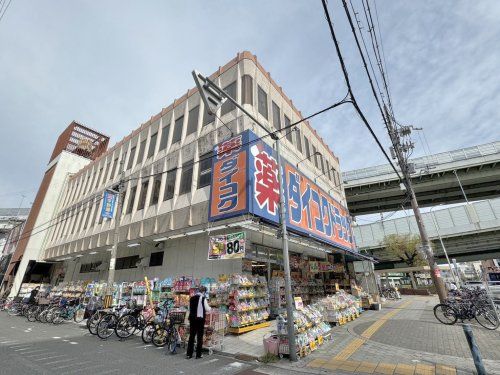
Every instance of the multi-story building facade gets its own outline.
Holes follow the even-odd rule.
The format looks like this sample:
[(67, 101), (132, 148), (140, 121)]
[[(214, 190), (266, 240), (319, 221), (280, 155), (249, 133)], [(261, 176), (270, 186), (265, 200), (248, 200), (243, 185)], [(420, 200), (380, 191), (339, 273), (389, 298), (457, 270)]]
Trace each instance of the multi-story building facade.
[[(123, 176), (125, 188), (119, 234), (118, 257), (116, 264), (116, 281), (141, 280), (144, 276), (155, 277), (190, 275), (197, 277), (210, 276), (241, 271), (242, 259), (236, 259), (217, 262), (207, 260), (209, 235), (219, 234), (235, 227), (247, 231), (248, 252), (253, 254), (254, 259), (280, 257), (281, 241), (276, 236), (275, 228), (248, 215), (242, 215), (213, 223), (208, 220), (214, 146), (234, 135), (250, 130), (267, 143), (272, 144), (265, 131), (256, 125), (235, 106), (226, 101), (215, 116), (209, 116), (196, 89), (191, 89), (119, 142), (68, 178), (53, 215), (54, 225), (48, 230), (39, 254), (39, 260), (51, 262), (64, 262), (64, 281), (106, 279), (115, 220), (101, 217), (103, 190), (116, 187)], [(301, 120), (303, 116), (250, 52), (242, 52), (212, 75), (211, 79), (242, 105), (271, 131), (275, 131)], [(336, 201), (346, 205), (340, 173), (339, 160), (307, 121), (280, 133), (283, 157)], [(325, 254), (342, 250), (315, 240), (308, 236), (297, 235), (292, 238), (290, 251), (325, 258)], [(350, 230), (349, 222), (343, 227)]]

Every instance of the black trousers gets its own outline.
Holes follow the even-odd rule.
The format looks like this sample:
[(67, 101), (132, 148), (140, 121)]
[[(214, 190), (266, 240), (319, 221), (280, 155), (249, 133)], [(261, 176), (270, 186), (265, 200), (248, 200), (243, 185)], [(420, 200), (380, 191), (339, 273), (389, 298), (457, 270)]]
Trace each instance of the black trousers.
[(196, 352), (196, 357), (200, 357), (202, 353), (203, 337), (204, 333), (204, 329), (205, 319), (203, 318), (195, 318), (194, 320), (190, 320), (190, 334), (188, 342), (187, 352), (187, 356), (192, 356), (194, 349), (194, 344), (195, 336), (197, 341)]

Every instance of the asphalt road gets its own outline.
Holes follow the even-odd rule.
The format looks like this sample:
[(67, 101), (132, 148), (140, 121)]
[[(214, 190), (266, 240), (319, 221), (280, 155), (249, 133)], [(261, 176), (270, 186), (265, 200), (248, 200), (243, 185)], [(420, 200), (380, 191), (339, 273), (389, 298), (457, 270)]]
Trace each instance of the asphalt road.
[(214, 354), (200, 359), (185, 360), (184, 349), (175, 355), (167, 354), (165, 349), (143, 344), (139, 336), (121, 341), (114, 336), (104, 341), (90, 334), (84, 326), (68, 323), (56, 326), (51, 324), (31, 323), (22, 317), (10, 317), (4, 312), (0, 312), (0, 374), (75, 374), (96, 375), (119, 374), (127, 375), (138, 374), (218, 374), (222, 375), (241, 374), (258, 374), (253, 371), (257, 364), (237, 360), (233, 358)]

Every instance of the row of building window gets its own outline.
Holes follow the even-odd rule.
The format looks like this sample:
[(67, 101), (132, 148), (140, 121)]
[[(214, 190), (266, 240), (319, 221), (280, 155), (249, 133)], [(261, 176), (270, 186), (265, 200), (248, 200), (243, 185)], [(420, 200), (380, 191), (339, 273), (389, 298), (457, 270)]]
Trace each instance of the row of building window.
[[(285, 138), (318, 169), (317, 175), (323, 175), (332, 181), (336, 186), (340, 186), (340, 176), (333, 166), (318, 151), (315, 146), (310, 144), (309, 140), (297, 127), (286, 131)], [(146, 154), (147, 138), (141, 140), (128, 151), (122, 153), (123, 160), (127, 161), (126, 170), (130, 169), (135, 165), (142, 163), (145, 156), (147, 160), (154, 156), (157, 144), (159, 152), (166, 149), (169, 143), (170, 121), (162, 127), (159, 141), (158, 136), (159, 129), (151, 134), (148, 149)], [(93, 190), (98, 189), (101, 178), (105, 172), (111, 170), (107, 181), (102, 181), (101, 184), (112, 181), (115, 177), (119, 163), (119, 159), (117, 155), (113, 160), (102, 166), (92, 174), (88, 173), (84, 181), (79, 179), (67, 196), (65, 205), (76, 200), (81, 196), (89, 192), (89, 186), (93, 186)], [(257, 111), (277, 130), (290, 126), (291, 120), (287, 115), (283, 114), (283, 127), (281, 120), (281, 110), (278, 104), (271, 100), (271, 117), (269, 113), (267, 92), (257, 84)], [(210, 185), (211, 175), (211, 153), (200, 156), (200, 162), (198, 180), (198, 189)], [(191, 192), (193, 173), (193, 162), (189, 161), (182, 166), (179, 187), (179, 195)], [(253, 105), (253, 80), (251, 76), (243, 75), (241, 82), (241, 103)], [(178, 169), (168, 170), (164, 189), (163, 200), (173, 199), (175, 186)], [(197, 131), (200, 107), (196, 106), (189, 111), (186, 131), (187, 136)], [(179, 143), (182, 138), (184, 119), (184, 114), (175, 120), (171, 144)], [(154, 177), (152, 192), (149, 205), (156, 205), (160, 199), (161, 185), (161, 175)], [(146, 196), (149, 185), (149, 178), (141, 183), (141, 194), (138, 201), (137, 210), (144, 209), (147, 205)], [(138, 187), (134, 186), (130, 189), (127, 213), (131, 213)], [(236, 100), (237, 84), (235, 80), (223, 89)], [(227, 100), (221, 108), (221, 116), (231, 112), (236, 106)], [(202, 127), (214, 122), (214, 117), (203, 110)], [(85, 220), (81, 220), (77, 233), (87, 228), (90, 218), (90, 208)], [(74, 233), (77, 220), (75, 218), (70, 234)], [(61, 232), (65, 233), (66, 222)], [(102, 217), (98, 221), (102, 223)], [(137, 158), (134, 162), (137, 151)]]
[[(116, 259), (115, 268), (117, 270), (126, 269), (137, 268), (137, 264), (140, 258), (137, 254), (133, 256), (121, 257)], [(150, 267), (159, 266), (163, 265), (164, 251), (151, 253), (148, 265)], [(80, 265), (80, 273), (87, 273), (98, 272), (98, 268), (102, 263), (102, 261), (93, 262)]]

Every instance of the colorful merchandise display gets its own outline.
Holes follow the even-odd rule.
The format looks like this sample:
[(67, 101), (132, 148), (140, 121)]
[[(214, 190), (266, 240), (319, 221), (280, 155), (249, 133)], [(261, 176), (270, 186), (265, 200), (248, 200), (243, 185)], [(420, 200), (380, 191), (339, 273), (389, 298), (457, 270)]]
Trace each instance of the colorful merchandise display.
[[(323, 315), (320, 306), (315, 305), (306, 306), (300, 310), (295, 310), (293, 313), (295, 333), (296, 333), (296, 350), (299, 356), (304, 356), (315, 350), (318, 346), (323, 344), (324, 340), (329, 338), (331, 329), (330, 325), (323, 321)], [(287, 333), (287, 318), (286, 313), (277, 317), (277, 332), (280, 338), (279, 351), (280, 355), (289, 354), (289, 349)]]
[(332, 295), (324, 298), (319, 301), (318, 304), (323, 316), (323, 320), (330, 323), (343, 324), (358, 317), (361, 311), (359, 298), (347, 293), (343, 289)]
[(229, 294), (228, 307), (230, 332), (235, 333), (241, 333), (270, 325), (266, 322), (269, 317), (269, 303), (267, 283), (264, 277), (238, 274), (234, 274), (229, 279)]

